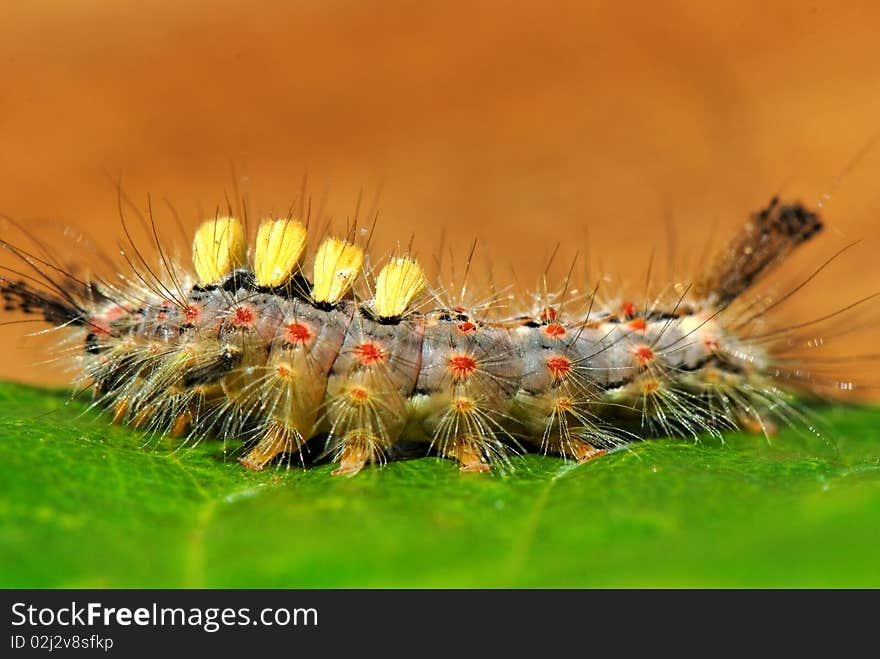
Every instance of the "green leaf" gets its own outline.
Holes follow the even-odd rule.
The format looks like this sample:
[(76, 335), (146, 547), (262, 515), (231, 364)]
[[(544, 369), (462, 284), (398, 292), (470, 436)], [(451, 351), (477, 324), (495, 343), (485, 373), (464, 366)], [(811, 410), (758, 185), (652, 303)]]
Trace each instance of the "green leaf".
[(330, 468), (245, 470), (213, 440), (189, 449), (111, 424), (80, 401), (67, 402), (67, 394), (0, 383), (0, 587), (340, 587), (809, 586), (880, 586), (880, 410), (869, 408), (829, 408), (819, 413), (834, 439), (833, 444), (787, 429), (770, 444), (763, 437), (729, 435), (725, 442), (649, 441), (580, 466), (541, 456), (517, 457), (513, 474), (462, 474), (449, 462), (427, 458), (370, 469), (353, 478), (330, 477)]

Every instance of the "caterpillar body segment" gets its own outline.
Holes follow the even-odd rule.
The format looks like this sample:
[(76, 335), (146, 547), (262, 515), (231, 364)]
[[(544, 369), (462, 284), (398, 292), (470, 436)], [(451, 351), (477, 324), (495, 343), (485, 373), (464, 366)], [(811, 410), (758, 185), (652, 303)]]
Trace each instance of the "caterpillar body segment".
[(330, 448), (341, 465), (335, 473), (357, 473), (367, 462), (379, 462), (399, 438), (408, 418), (408, 397), (412, 394), (420, 369), (423, 326), (423, 319), (415, 317), (394, 325), (382, 324), (362, 314), (350, 325), (344, 344), (331, 369), (326, 396), (326, 421)]
[(522, 362), (507, 329), (473, 321), (462, 309), (432, 312), (426, 316), (427, 323), (422, 343), (421, 367), (416, 387), (410, 399), (412, 437), (425, 437), (441, 456), (457, 460), (464, 471), (485, 471), (494, 463), (505, 461), (513, 437), (510, 432), (509, 402), (516, 392), (522, 379)]
[[(241, 463), (258, 470), (280, 453), (291, 453), (299, 450), (303, 443), (316, 434), (322, 405), (325, 395), (328, 375), (340, 350), (352, 319), (353, 309), (350, 305), (329, 312), (323, 312), (300, 300), (292, 299), (282, 303), (282, 318), (270, 343), (266, 363), (255, 380), (250, 394), (256, 403), (265, 405), (268, 412), (262, 415), (269, 420), (263, 436)], [(281, 435), (292, 441), (282, 443), (276, 439)]]
[(714, 268), (674, 300), (600, 308), (594, 292), (586, 318), (564, 318), (558, 308), (544, 305), (533, 315), (499, 319), (463, 307), (431, 309), (424, 273), (416, 260), (407, 254), (393, 256), (374, 280), (370, 299), (358, 299), (353, 291), (365, 261), (364, 250), (349, 240), (327, 237), (316, 250), (311, 281), (303, 274), (307, 227), (293, 218), (267, 219), (259, 226), (250, 261), (243, 226), (233, 217), (219, 217), (201, 224), (195, 235), (192, 254), (195, 276), (184, 281), (168, 267), (170, 282), (148, 280), (143, 290), (105, 290), (97, 283), (80, 281), (80, 289), (33, 255), (4, 243), (37, 277), (0, 276), (0, 289), (8, 309), (40, 314), (50, 324), (67, 326), (85, 335), (79, 351), (83, 378), (94, 390), (96, 405), (111, 410), (115, 421), (196, 441), (208, 436), (246, 441), (242, 465), (260, 470), (281, 455), (299, 456), (314, 444), (338, 465), (334, 473), (353, 474), (392, 455), (400, 442), (421, 442), (425, 450), (456, 461), (464, 472), (508, 465), (511, 453), (532, 449), (583, 462), (637, 439), (660, 435), (717, 433), (738, 427), (772, 433), (772, 412), (789, 421), (771, 346), (731, 328), (724, 314), (761, 276), (821, 229), (819, 217), (800, 206), (774, 201), (754, 216), (716, 260)]
[[(579, 459), (595, 455), (596, 444), (602, 435), (601, 422), (597, 414), (602, 400), (603, 378), (624, 376), (620, 373), (610, 376), (609, 371), (618, 348), (615, 344), (616, 328), (612, 329), (568, 326), (555, 320), (546, 323), (528, 322), (513, 330), (515, 345), (523, 360), (523, 377), (513, 399), (512, 414), (525, 429), (530, 442), (538, 446), (542, 451)], [(622, 368), (632, 370), (628, 365)]]

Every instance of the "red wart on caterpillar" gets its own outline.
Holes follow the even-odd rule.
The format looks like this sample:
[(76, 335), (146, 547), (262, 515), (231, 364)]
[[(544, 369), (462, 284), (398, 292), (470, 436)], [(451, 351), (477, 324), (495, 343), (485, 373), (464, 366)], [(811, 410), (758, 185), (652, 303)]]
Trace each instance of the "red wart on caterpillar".
[[(729, 312), (755, 282), (823, 228), (819, 216), (800, 205), (773, 201), (753, 215), (717, 258), (707, 274), (669, 300), (601, 309), (594, 292), (583, 318), (566, 318), (560, 307), (545, 306), (537, 314), (502, 317), (463, 307), (433, 309), (422, 266), (408, 254), (394, 255), (371, 282), (372, 297), (359, 300), (351, 286), (363, 275), (364, 251), (350, 239), (326, 237), (306, 269), (307, 226), (292, 218), (266, 218), (249, 253), (244, 226), (234, 217), (215, 217), (198, 227), (192, 245), (193, 276), (162, 256), (165, 277), (137, 270), (137, 286), (76, 279), (45, 256), (3, 243), (21, 262), (21, 269), (5, 271), (0, 280), (6, 310), (41, 315), (47, 323), (78, 332), (82, 380), (94, 391), (95, 404), (111, 411), (115, 421), (174, 436), (236, 438), (246, 442), (241, 464), (259, 470), (281, 455), (297, 455), (316, 443), (338, 465), (334, 473), (352, 474), (394, 456), (402, 441), (457, 461), (463, 471), (482, 471), (507, 463), (511, 452), (531, 449), (583, 462), (638, 439), (665, 435), (714, 433), (742, 427), (772, 433), (775, 418), (789, 423), (801, 418), (787, 388), (806, 384), (775, 360), (772, 333), (754, 334), (754, 325)], [(761, 309), (750, 309), (751, 321), (762, 315)]]

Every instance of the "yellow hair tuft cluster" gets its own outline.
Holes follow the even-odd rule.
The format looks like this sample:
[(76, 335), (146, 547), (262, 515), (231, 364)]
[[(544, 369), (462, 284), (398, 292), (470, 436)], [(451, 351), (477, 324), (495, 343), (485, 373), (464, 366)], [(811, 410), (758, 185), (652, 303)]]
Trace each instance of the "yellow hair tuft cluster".
[(410, 257), (393, 258), (381, 270), (376, 280), (375, 303), (376, 314), (383, 319), (397, 318), (403, 316), (413, 299), (423, 288), (425, 284), (425, 274), (418, 261)]
[(218, 217), (202, 223), (197, 230), (193, 241), (192, 252), (193, 263), (200, 284), (205, 285), (218, 283), (236, 268), (245, 265), (247, 257), (247, 246), (243, 227), (238, 219), (230, 217)]
[(364, 258), (364, 252), (359, 246), (344, 240), (332, 237), (325, 240), (319, 247), (315, 257), (312, 296), (313, 301), (320, 303), (334, 303), (340, 300), (350, 288), (357, 276), (363, 264)]
[(256, 283), (260, 286), (275, 287), (285, 284), (299, 268), (306, 247), (307, 229), (299, 220), (283, 218), (281, 219), (265, 219), (259, 226), (254, 253), (254, 271)]

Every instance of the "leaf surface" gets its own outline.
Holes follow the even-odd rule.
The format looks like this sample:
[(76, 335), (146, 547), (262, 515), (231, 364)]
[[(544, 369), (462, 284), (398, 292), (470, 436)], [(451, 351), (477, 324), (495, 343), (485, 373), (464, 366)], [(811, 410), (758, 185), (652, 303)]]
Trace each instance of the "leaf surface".
[(353, 478), (330, 476), (330, 466), (247, 471), (216, 440), (181, 448), (176, 443), (117, 426), (64, 393), (8, 384), (0, 384), (0, 587), (425, 587), (880, 586), (880, 411), (873, 408), (828, 408), (817, 413), (834, 442), (786, 429), (769, 444), (762, 436), (730, 435), (719, 441), (655, 440), (579, 465), (533, 455), (516, 458), (512, 474), (461, 474), (452, 463), (429, 457), (366, 470)]

